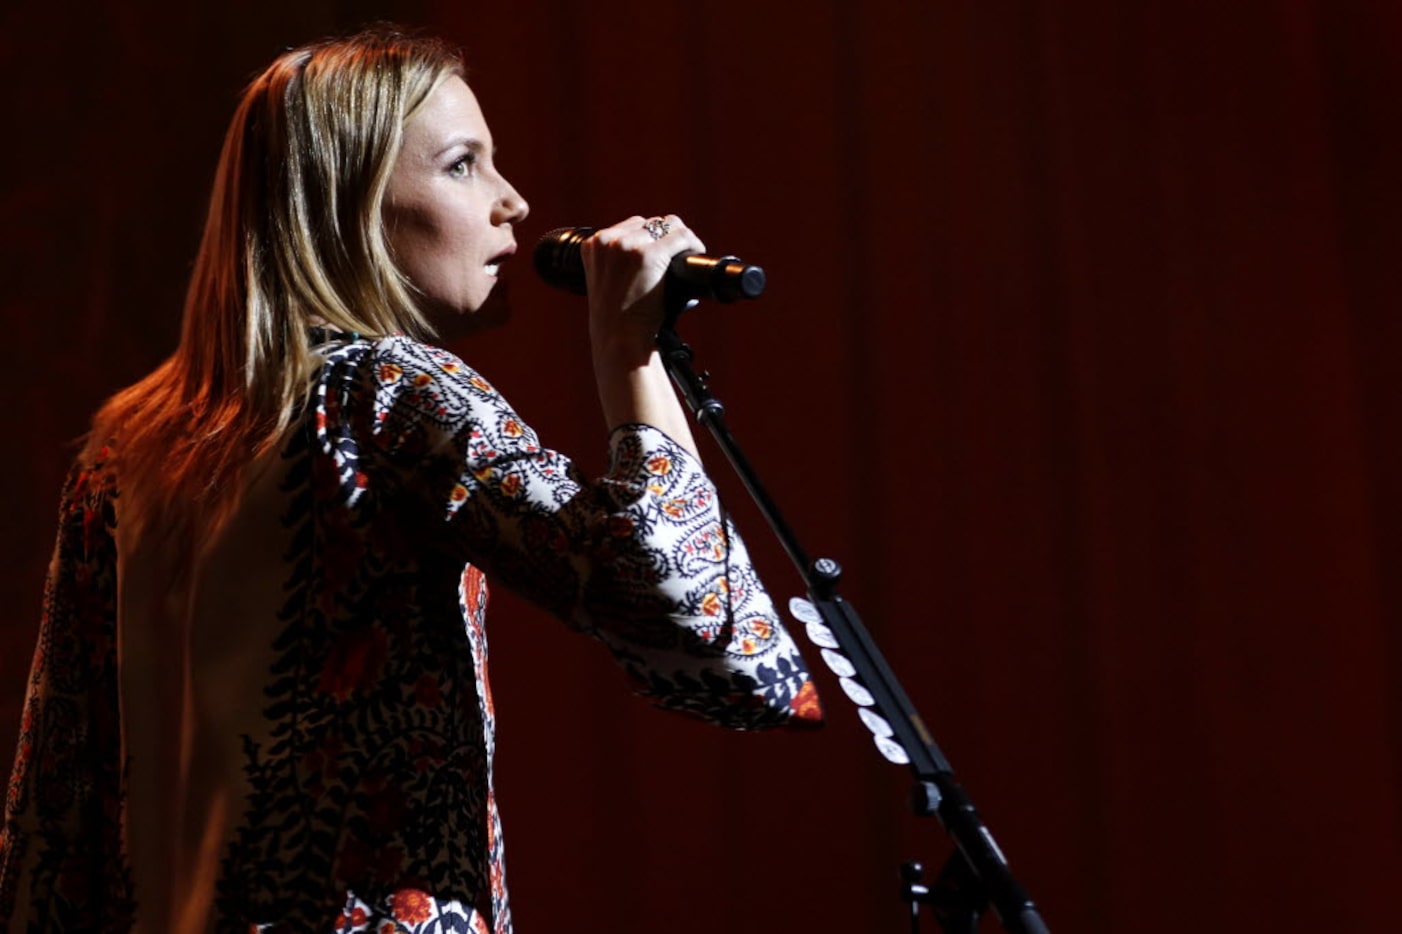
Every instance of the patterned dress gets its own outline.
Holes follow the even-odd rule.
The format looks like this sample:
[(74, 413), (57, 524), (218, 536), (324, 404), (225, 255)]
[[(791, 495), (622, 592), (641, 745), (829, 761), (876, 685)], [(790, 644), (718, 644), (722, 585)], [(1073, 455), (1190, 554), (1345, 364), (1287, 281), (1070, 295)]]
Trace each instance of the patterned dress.
[(75, 467), (64, 490), (59, 531), (0, 839), (0, 920), (12, 931), (511, 932), (493, 775), (494, 717), (484, 624), (487, 573), (604, 643), (641, 693), (658, 705), (740, 729), (815, 724), (821, 716), (813, 685), (703, 472), (687, 452), (656, 429), (636, 424), (614, 431), (608, 474), (588, 484), (565, 457), (543, 446), (494, 388), (452, 354), (397, 335), (373, 341), (322, 333), (323, 362), (309, 408), (278, 452), (256, 463), (236, 504), (215, 532), (183, 547), (146, 527), (144, 510), (121, 497), (107, 457)]

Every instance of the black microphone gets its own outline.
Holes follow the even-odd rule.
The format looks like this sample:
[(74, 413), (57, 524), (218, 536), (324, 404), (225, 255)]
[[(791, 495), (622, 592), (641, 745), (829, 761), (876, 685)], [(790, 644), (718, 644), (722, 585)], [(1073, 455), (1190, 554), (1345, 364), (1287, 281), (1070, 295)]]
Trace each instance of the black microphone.
[[(673, 257), (666, 277), (668, 289), (675, 289), (688, 298), (709, 298), (728, 303), (742, 298), (751, 299), (761, 295), (766, 285), (766, 277), (762, 268), (744, 263), (735, 256), (713, 257), (685, 250)], [(537, 273), (548, 285), (580, 295), (587, 295), (587, 285), (579, 245), (595, 233), (596, 228), (582, 226), (555, 229), (544, 235), (534, 248), (534, 262)]]

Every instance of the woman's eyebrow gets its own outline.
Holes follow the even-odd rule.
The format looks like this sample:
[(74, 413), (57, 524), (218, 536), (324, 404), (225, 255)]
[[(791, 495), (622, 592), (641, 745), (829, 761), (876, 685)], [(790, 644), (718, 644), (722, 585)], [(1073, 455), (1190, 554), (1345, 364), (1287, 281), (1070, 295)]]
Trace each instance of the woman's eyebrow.
[[(435, 158), (441, 157), (457, 147), (464, 147), (478, 155), (484, 154), (487, 150), (486, 146), (478, 137), (468, 136), (461, 136), (453, 139), (439, 151), (435, 154)], [(491, 155), (495, 159), (498, 149), (495, 145), (491, 149)]]

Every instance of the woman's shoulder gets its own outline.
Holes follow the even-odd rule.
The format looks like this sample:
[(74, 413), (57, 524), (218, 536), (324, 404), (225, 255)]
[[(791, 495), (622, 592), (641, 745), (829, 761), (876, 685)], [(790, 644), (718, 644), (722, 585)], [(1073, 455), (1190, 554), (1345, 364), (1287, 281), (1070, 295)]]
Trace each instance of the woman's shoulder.
[(454, 353), (399, 333), (381, 337), (348, 339), (324, 350), (327, 364), (323, 369), (320, 404), (323, 429), (341, 421), (367, 426), (383, 446), (398, 451), (418, 452), (435, 449), (466, 431), (477, 437), (502, 435), (504, 439), (535, 441), (496, 387)]
[(431, 387), (437, 390), (448, 389), (485, 396), (497, 396), (497, 390), (482, 375), (449, 350), (400, 334), (371, 337), (347, 334), (335, 336), (322, 350), (327, 366), (323, 368), (323, 382), (351, 379), (366, 370), (377, 392), (396, 393), (422, 391)]

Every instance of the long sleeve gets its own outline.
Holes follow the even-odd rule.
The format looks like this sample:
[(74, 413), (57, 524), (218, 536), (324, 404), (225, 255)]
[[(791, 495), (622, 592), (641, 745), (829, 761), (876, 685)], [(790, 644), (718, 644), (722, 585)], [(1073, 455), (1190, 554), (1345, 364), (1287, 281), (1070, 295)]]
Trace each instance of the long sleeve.
[(695, 458), (661, 432), (646, 425), (623, 426), (611, 435), (611, 467), (602, 479), (587, 483), (567, 457), (548, 448), (488, 382), (448, 352), (395, 336), (375, 343), (348, 344), (329, 355), (317, 423), (323, 448), (335, 456), (345, 485), (354, 490), (391, 482), (443, 523), (447, 548), (606, 645), (642, 693), (662, 707), (687, 711), (736, 729), (814, 723), (822, 718), (815, 691), (797, 648), (781, 623), (710, 481)]
[(130, 878), (121, 845), (122, 793), (121, 729), (118, 712), (114, 549), (109, 479), (100, 465), (72, 471), (64, 490), (58, 539), (45, 590), (44, 611), (29, 682), (16, 758), (7, 793), (4, 828), (0, 832), (0, 930), (122, 930), (132, 913)]

